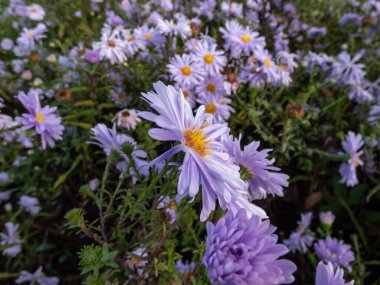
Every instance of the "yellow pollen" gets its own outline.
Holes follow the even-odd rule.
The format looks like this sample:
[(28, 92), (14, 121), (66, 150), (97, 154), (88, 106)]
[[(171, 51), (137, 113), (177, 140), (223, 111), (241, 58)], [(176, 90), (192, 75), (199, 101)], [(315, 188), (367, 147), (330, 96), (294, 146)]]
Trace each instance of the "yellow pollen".
[(264, 63), (267, 68), (270, 68), (272, 64), (270, 60), (268, 59), (264, 59)]
[(355, 168), (359, 166), (360, 165), (359, 161), (359, 157), (357, 157), (353, 162)]
[(212, 64), (214, 60), (214, 56), (211, 54), (206, 54), (204, 57), (204, 61), (208, 64)]
[(42, 123), (44, 122), (44, 119), (41, 113), (42, 112), (38, 112), (37, 111), (36, 116), (35, 118), (37, 122)]
[(169, 204), (169, 208), (174, 211), (176, 210), (176, 204), (175, 203), (171, 201)]
[(28, 31), (27, 34), (29, 37), (33, 37), (35, 34), (35, 32), (31, 30), (32, 31)]
[(150, 33), (148, 33), (143, 36), (147, 39), (150, 39), (154, 36)]
[(217, 108), (215, 104), (213, 103), (209, 103), (211, 104), (206, 105), (205, 109), (206, 113), (215, 114), (217, 110)]
[(186, 76), (190, 76), (192, 72), (191, 68), (189, 67), (191, 66), (186, 66), (188, 65), (184, 66), (181, 68), (181, 70), (182, 74)]
[(197, 128), (192, 128), (194, 129), (187, 128), (184, 132), (185, 145), (191, 148), (195, 151), (202, 157), (204, 157), (210, 154), (211, 154), (210, 147), (208, 144), (209, 143), (207, 140), (208, 137), (204, 135), (204, 130)]
[(212, 83), (208, 83), (206, 87), (206, 90), (210, 92), (211, 93), (215, 93), (216, 89), (216, 86)]
[(250, 41), (251, 39), (249, 35), (246, 34), (241, 36), (241, 40), (245, 43), (251, 42)]

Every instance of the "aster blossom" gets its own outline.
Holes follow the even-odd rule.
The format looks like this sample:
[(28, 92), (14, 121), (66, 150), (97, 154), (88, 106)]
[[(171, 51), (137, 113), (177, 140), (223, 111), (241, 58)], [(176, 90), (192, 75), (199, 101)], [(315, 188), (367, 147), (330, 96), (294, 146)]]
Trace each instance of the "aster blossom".
[(288, 239), (284, 240), (284, 244), (289, 248), (291, 252), (297, 252), (306, 253), (308, 249), (312, 244), (314, 240), (314, 236), (313, 235), (308, 228), (309, 228), (311, 221), (312, 217), (312, 213), (308, 211), (308, 213), (301, 214), (301, 219), (298, 223), (298, 227), (296, 231), (293, 231), (290, 235)]
[(34, 273), (30, 273), (26, 271), (21, 271), (19, 276), (14, 283), (19, 284), (26, 282), (31, 282), (28, 284), (34, 284), (36, 283), (40, 285), (58, 285), (60, 280), (56, 277), (52, 277), (44, 276), (46, 275), (42, 272), (43, 268), (41, 265)]
[(36, 41), (40, 40), (46, 37), (45, 33), (47, 32), (47, 28), (44, 24), (40, 23), (35, 28), (31, 29), (23, 28), (23, 30), (20, 35), (17, 39), (17, 43), (24, 49), (27, 50), (31, 50), (35, 48), (36, 46)]
[(321, 261), (327, 262), (331, 262), (335, 269), (339, 266), (344, 267), (351, 271), (351, 266), (350, 264), (355, 258), (350, 245), (346, 244), (341, 240), (327, 236), (325, 240), (321, 239), (314, 245), (315, 252), (318, 257)]
[(357, 166), (362, 166), (364, 163), (360, 157), (363, 153), (361, 149), (364, 144), (363, 138), (362, 138), (361, 134), (356, 135), (353, 131), (349, 131), (345, 141), (343, 141), (342, 145), (345, 153), (349, 155), (349, 158), (347, 162), (341, 164), (339, 170), (342, 178), (339, 182), (344, 183), (348, 186), (354, 186), (358, 184), (358, 180), (356, 170)]
[(14, 222), (6, 222), (5, 225), (7, 232), (7, 234), (3, 233), (0, 233), (0, 244), (1, 246), (8, 245), (12, 245), (8, 247), (6, 247), (3, 251), (3, 255), (8, 255), (12, 257), (16, 256), (17, 255), (21, 252), (22, 248), (21, 247), (22, 240), (20, 238), (18, 230), (18, 225), (13, 223)]
[(258, 152), (258, 147), (260, 146), (260, 142), (254, 141), (245, 146), (244, 149), (241, 149), (241, 134), (238, 139), (233, 139), (232, 137), (226, 138), (223, 142), (229, 154), (234, 160), (236, 164), (240, 165), (241, 169), (246, 172), (247, 181), (249, 185), (249, 191), (252, 199), (264, 199), (268, 194), (280, 196), (283, 196), (283, 188), (288, 186), (288, 182), (289, 176), (278, 172), (280, 168), (273, 166), (275, 159), (268, 159), (268, 155), (271, 150), (269, 149), (264, 149)]
[(22, 114), (21, 118), (17, 116), (15, 120), (23, 125), (23, 129), (29, 129), (34, 128), (37, 134), (40, 135), (41, 139), (42, 148), (45, 149), (47, 145), (51, 147), (55, 147), (55, 141), (62, 139), (62, 135), (64, 128), (61, 122), (61, 118), (55, 114), (57, 107), (50, 107), (47, 105), (43, 107), (41, 106), (38, 92), (32, 89), (26, 95), (24, 92), (20, 92), (17, 98), (23, 105), (27, 109), (28, 113)]
[(185, 54), (181, 55), (175, 55), (175, 57), (170, 60), (170, 64), (168, 64), (167, 69), (169, 72), (172, 79), (177, 83), (184, 86), (188, 86), (195, 85), (200, 82), (203, 78), (204, 74), (204, 70), (200, 63), (196, 61), (193, 55)]
[(110, 64), (120, 63), (118, 64), (124, 63), (127, 59), (126, 55), (124, 51), (125, 47), (125, 41), (120, 38), (120, 34), (118, 30), (112, 30), (111, 26), (106, 25), (102, 28), (101, 41), (93, 43), (93, 47), (94, 51), (98, 52), (100, 57), (103, 59), (106, 58), (112, 63)]
[(266, 218), (265, 212), (248, 201), (248, 193), (246, 185), (240, 178), (239, 167), (232, 162), (223, 145), (218, 139), (227, 134), (229, 130), (227, 126), (220, 124), (212, 124), (210, 115), (205, 113), (205, 106), (198, 107), (195, 117), (189, 104), (185, 99), (182, 93), (171, 86), (165, 86), (161, 81), (153, 85), (156, 92), (142, 93), (143, 97), (158, 114), (146, 111), (138, 112), (139, 116), (156, 123), (159, 127), (150, 130), (148, 134), (156, 140), (178, 142), (180, 143), (154, 160), (152, 164), (167, 160), (180, 151), (185, 153), (180, 172), (177, 189), (178, 193), (177, 200), (181, 200), (184, 196), (190, 196), (193, 200), (199, 191), (199, 186), (202, 185), (202, 194), (203, 208), (201, 214), (201, 221), (206, 220), (211, 212), (215, 209), (217, 197), (222, 208), (227, 208), (235, 213), (243, 206), (250, 215), (255, 214)]
[(194, 50), (195, 59), (196, 58), (202, 63), (204, 68), (207, 74), (212, 75), (220, 74), (227, 62), (226, 58), (223, 51), (216, 50), (217, 46), (216, 44), (204, 40), (199, 42)]
[(255, 284), (259, 285), (288, 284), (294, 281), (293, 273), (296, 269), (295, 264), (288, 260), (279, 258), (288, 252), (286, 246), (277, 243), (278, 237), (274, 233), (276, 228), (270, 226), (269, 220), (262, 221), (256, 216), (248, 218), (243, 210), (240, 210), (235, 217), (229, 212), (214, 225), (208, 221), (207, 226), (206, 251), (203, 259), (203, 263), (206, 268), (212, 284)]
[(315, 285), (354, 285), (354, 281), (348, 282), (346, 283), (343, 277), (344, 277), (344, 272), (341, 268), (337, 267), (335, 272), (333, 264), (331, 262), (325, 263), (321, 261), (318, 265), (316, 272), (315, 281)]

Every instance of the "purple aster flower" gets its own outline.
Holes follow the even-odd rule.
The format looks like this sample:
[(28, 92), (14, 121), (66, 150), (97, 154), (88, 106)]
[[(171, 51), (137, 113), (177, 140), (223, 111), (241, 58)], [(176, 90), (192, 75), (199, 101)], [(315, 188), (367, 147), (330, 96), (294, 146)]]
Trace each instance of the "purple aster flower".
[(113, 64), (117, 63), (119, 64), (124, 63), (127, 59), (126, 55), (124, 51), (125, 45), (125, 41), (120, 38), (119, 30), (112, 30), (111, 26), (106, 25), (102, 28), (101, 41), (93, 43), (93, 47), (94, 51), (98, 52), (100, 57), (103, 59), (106, 58)]
[(247, 27), (242, 27), (237, 21), (233, 20), (226, 22), (226, 28), (220, 28), (220, 31), (223, 35), (225, 42), (225, 48), (231, 50), (231, 56), (234, 58), (238, 58), (242, 53), (247, 56), (250, 56), (255, 50), (260, 49), (265, 49), (265, 41), (264, 37), (260, 37), (258, 33), (251, 30)]
[(184, 86), (190, 86), (195, 85), (202, 81), (204, 74), (204, 69), (202, 65), (197, 61), (195, 59), (193, 55), (184, 54), (182, 55), (175, 55), (175, 57), (170, 59), (170, 64), (168, 64), (167, 68), (172, 78), (175, 82)]
[(335, 220), (335, 215), (330, 211), (326, 211), (328, 212), (322, 212), (319, 214), (320, 220), (323, 224), (330, 225), (332, 225)]
[(284, 240), (284, 244), (289, 248), (291, 252), (295, 252), (298, 251), (302, 253), (306, 253), (308, 248), (313, 244), (314, 238), (312, 234), (308, 229), (310, 225), (312, 217), (312, 213), (308, 211), (308, 213), (301, 214), (301, 219), (298, 223), (298, 227), (297, 230), (291, 233), (288, 239)]
[(280, 75), (278, 66), (273, 61), (272, 57), (267, 50), (262, 49), (258, 49), (254, 51), (254, 57), (259, 63), (259, 64), (256, 70), (260, 73), (264, 74), (267, 82), (272, 83), (278, 80)]
[(45, 12), (43, 8), (43, 7), (38, 4), (32, 4), (26, 7), (26, 16), (30, 19), (35, 21), (39, 21), (43, 20), (45, 16)]
[(379, 116), (380, 118), (380, 106), (379, 104), (377, 105), (372, 106), (369, 112), (368, 116), (368, 120), (371, 124), (372, 125), (376, 125), (376, 121), (377, 123)]
[(362, 56), (361, 52), (357, 54), (351, 59), (351, 57), (346, 51), (342, 51), (338, 56), (337, 60), (333, 62), (331, 74), (337, 81), (340, 85), (351, 84), (360, 84), (364, 77), (365, 73), (364, 68), (364, 64), (357, 63)]
[(316, 270), (315, 285), (354, 285), (354, 281), (352, 281), (347, 283), (346, 284), (344, 278), (343, 280), (344, 273), (343, 269), (337, 267), (335, 272), (334, 273), (334, 268), (331, 262), (325, 263), (321, 261), (321, 263), (320, 261)]
[(144, 26), (137, 28), (134, 33), (136, 37), (136, 41), (137, 40), (144, 44), (144, 46), (153, 46), (157, 48), (160, 48), (164, 46), (166, 42), (166, 39), (157, 28), (149, 27), (145, 24)]
[[(139, 150), (137, 149), (137, 145), (134, 139), (128, 135), (122, 134), (118, 134), (116, 129), (116, 125), (114, 124), (112, 129), (107, 128), (105, 124), (98, 124), (93, 128), (91, 130), (95, 142), (91, 142), (103, 148), (103, 150), (107, 156), (110, 156), (112, 150), (117, 151), (122, 158), (122, 161), (118, 162), (117, 167), (120, 172), (126, 171), (130, 161), (128, 157), (122, 150), (123, 144), (127, 143), (133, 147), (132, 157), (133, 157), (137, 170), (143, 175), (147, 175), (148, 171), (148, 165), (145, 159), (147, 155), (145, 151)], [(133, 169), (130, 169), (131, 173), (135, 173)]]
[(212, 19), (214, 15), (214, 11), (217, 5), (215, 0), (206, 0), (201, 2), (200, 2), (198, 7), (193, 7), (192, 10), (199, 16), (205, 16), (208, 20)]
[(160, 203), (158, 204), (157, 209), (164, 209), (166, 213), (170, 218), (170, 224), (173, 224), (175, 221), (177, 217), (176, 209), (176, 205), (174, 201), (171, 200), (169, 196), (166, 196), (166, 197), (162, 199)]
[(327, 29), (324, 27), (320, 28), (314, 27), (309, 27), (307, 30), (307, 35), (309, 38), (313, 38), (319, 36), (325, 36), (327, 33)]
[(155, 139), (165, 141), (180, 142), (178, 144), (154, 160), (152, 164), (167, 160), (180, 151), (186, 153), (180, 170), (177, 199), (181, 200), (184, 196), (190, 196), (193, 200), (199, 191), (199, 186), (202, 185), (202, 194), (203, 208), (201, 214), (201, 221), (206, 220), (211, 212), (215, 209), (217, 197), (222, 208), (227, 208), (235, 213), (241, 208), (245, 208), (249, 215), (255, 214), (266, 218), (265, 211), (247, 201), (248, 193), (246, 185), (240, 178), (239, 167), (233, 164), (223, 145), (219, 140), (222, 136), (227, 134), (229, 130), (225, 125), (217, 124), (212, 124), (210, 115), (205, 113), (205, 107), (201, 105), (194, 116), (190, 105), (185, 99), (181, 91), (177, 91), (171, 86), (167, 87), (161, 81), (153, 85), (157, 93), (149, 92), (142, 96), (158, 114), (150, 112), (139, 112), (140, 117), (156, 123), (160, 128), (151, 129), (148, 134)]
[(335, 269), (340, 266), (347, 268), (351, 272), (351, 268), (350, 264), (355, 258), (350, 245), (344, 244), (344, 242), (335, 238), (328, 237), (323, 240), (319, 240), (314, 246), (315, 252), (318, 257), (321, 261), (327, 262), (331, 262)]
[(18, 230), (18, 225), (11, 222), (6, 222), (5, 225), (8, 234), (0, 233), (0, 244), (1, 246), (8, 245), (12, 244), (12, 246), (6, 247), (3, 251), (3, 255), (8, 255), (12, 257), (16, 256), (17, 255), (21, 252), (22, 248), (21, 247), (22, 240), (20, 238)]
[(294, 280), (293, 274), (296, 269), (295, 264), (288, 260), (278, 258), (289, 252), (285, 245), (277, 244), (278, 237), (274, 233), (276, 228), (270, 226), (270, 220), (262, 221), (256, 216), (248, 218), (243, 210), (237, 213), (235, 217), (229, 212), (214, 225), (208, 221), (207, 228), (206, 251), (203, 259), (203, 263), (207, 270), (210, 280), (212, 284), (255, 284), (259, 285), (286, 284), (292, 283)]
[(185, 42), (185, 46), (184, 47), (186, 52), (193, 52), (197, 47), (200, 43), (201, 41), (198, 39), (193, 38), (191, 39), (190, 39)]
[(25, 210), (31, 214), (36, 214), (40, 211), (41, 207), (39, 206), (39, 202), (37, 198), (26, 195), (24, 195), (20, 197), (19, 204), (21, 207), (25, 208)]
[(26, 282), (31, 282), (28, 284), (34, 284), (36, 283), (40, 285), (58, 285), (59, 283), (59, 278), (57, 277), (48, 277), (42, 272), (43, 268), (44, 267), (40, 266), (35, 273), (30, 273), (26, 271), (21, 271), (19, 276), (14, 283), (19, 284)]
[(330, 67), (333, 60), (332, 57), (329, 56), (323, 53), (319, 53), (319, 54), (309, 51), (307, 55), (304, 58), (305, 63), (309, 71), (315, 67), (319, 67), (322, 71), (326, 71), (331, 68)]
[(113, 99), (115, 103), (123, 105), (126, 105), (130, 100), (130, 99), (126, 94), (123, 89), (124, 88), (118, 87), (111, 92), (112, 99)]
[(230, 105), (231, 101), (232, 100), (228, 98), (221, 95), (212, 95), (208, 94), (204, 96), (200, 96), (197, 101), (200, 104), (205, 106), (205, 112), (212, 115), (212, 122), (218, 123), (222, 123), (228, 120), (230, 116), (230, 113), (234, 111), (232, 107)]
[(191, 35), (191, 29), (189, 23), (189, 21), (180, 21), (174, 22), (174, 20), (166, 20), (160, 19), (159, 21), (158, 19), (157, 27), (160, 32), (171, 37), (179, 36), (183, 40), (187, 38)]
[(250, 87), (262, 87), (265, 83), (265, 74), (259, 71), (259, 65), (258, 61), (254, 58), (250, 57), (248, 61), (246, 66), (243, 67), (241, 72), (239, 75), (240, 80), (248, 83)]
[(189, 273), (189, 272), (193, 271), (196, 267), (195, 263), (194, 262), (190, 262), (186, 261), (184, 263), (182, 259), (180, 259), (176, 261), (176, 267), (179, 272), (183, 274)]
[(341, 164), (339, 170), (340, 174), (342, 178), (339, 182), (344, 183), (348, 186), (354, 186), (358, 184), (356, 169), (358, 166), (362, 166), (364, 164), (360, 157), (363, 153), (361, 149), (364, 144), (361, 134), (356, 135), (353, 131), (349, 131), (347, 136), (345, 140), (342, 144), (345, 153), (349, 155), (349, 160), (346, 162)]
[(86, 49), (85, 54), (84, 56), (87, 61), (93, 64), (97, 63), (101, 60), (100, 55), (97, 51), (91, 50), (90, 49)]
[(258, 148), (261, 142), (254, 141), (245, 146), (243, 150), (241, 148), (241, 134), (238, 139), (228, 138), (223, 142), (229, 154), (234, 160), (236, 164), (239, 164), (244, 176), (245, 176), (249, 185), (249, 190), (250, 194), (253, 199), (263, 199), (269, 194), (274, 195), (283, 196), (283, 187), (287, 187), (289, 176), (278, 172), (282, 169), (273, 166), (275, 159), (268, 159), (268, 153), (272, 150), (268, 149), (264, 149), (258, 152)]
[(45, 33), (47, 32), (47, 28), (44, 24), (40, 23), (33, 29), (31, 29), (23, 28), (23, 30), (19, 37), (17, 39), (17, 43), (24, 49), (28, 51), (34, 49), (36, 46), (36, 41), (40, 40), (46, 37)]
[(363, 24), (362, 23), (363, 16), (360, 15), (355, 13), (347, 13), (343, 15), (342, 15), (339, 21), (339, 24), (342, 26), (349, 24), (347, 23), (352, 23), (357, 26), (359, 27)]
[(194, 51), (195, 58), (202, 63), (205, 70), (208, 75), (213, 75), (220, 74), (226, 64), (227, 60), (225, 56), (223, 51), (216, 51), (217, 45), (204, 40), (199, 42), (195, 48)]
[(13, 41), (12, 40), (8, 38), (4, 38), (1, 42), (1, 48), (6, 51), (8, 51), (12, 49), (14, 45)]
[(235, 2), (225, 2), (225, 1), (221, 3), (221, 9), (227, 16), (231, 15), (237, 17), (241, 17), (242, 15), (243, 4)]
[(364, 87), (363, 88), (362, 84), (349, 84), (349, 99), (354, 100), (360, 104), (372, 102), (374, 98), (372, 94)]
[(2, 191), (4, 192), (0, 192), (0, 204), (4, 202), (8, 201), (11, 195), (11, 191)]
[(2, 172), (4, 171), (0, 172), (0, 185), (6, 184), (10, 182), (11, 181), (11, 177), (8, 172)]
[(206, 96), (224, 96), (226, 92), (225, 93), (224, 84), (224, 78), (221, 76), (216, 75), (218, 76), (209, 76), (205, 77), (203, 81), (196, 87), (196, 91), (199, 97)]
[(28, 113), (24, 114), (20, 117), (16, 117), (16, 121), (22, 124), (24, 129), (35, 128), (36, 132), (41, 136), (41, 140), (42, 148), (45, 149), (47, 143), (50, 147), (54, 147), (56, 141), (62, 139), (62, 135), (64, 128), (61, 123), (61, 118), (53, 113), (56, 111), (57, 107), (52, 108), (48, 106), (41, 107), (39, 95), (35, 90), (30, 90), (27, 95), (21, 91), (17, 97), (22, 104), (27, 109)]

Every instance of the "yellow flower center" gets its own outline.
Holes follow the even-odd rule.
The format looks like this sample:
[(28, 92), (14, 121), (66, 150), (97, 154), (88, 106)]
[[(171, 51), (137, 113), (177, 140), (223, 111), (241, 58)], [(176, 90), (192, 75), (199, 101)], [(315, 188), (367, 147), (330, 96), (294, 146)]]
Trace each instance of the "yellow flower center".
[(207, 104), (205, 108), (206, 113), (215, 114), (217, 110), (217, 108), (215, 104), (213, 103), (209, 103), (211, 104)]
[(270, 68), (272, 64), (270, 60), (271, 59), (264, 59), (264, 63), (267, 68)]
[(28, 31), (27, 34), (29, 37), (33, 37), (35, 34), (35, 32), (31, 30), (32, 31)]
[(246, 34), (241, 36), (241, 40), (245, 43), (251, 42), (250, 41), (251, 39), (249, 35)]
[(141, 264), (141, 260), (137, 258), (133, 257), (130, 259), (131, 264), (135, 267), (137, 267)]
[(169, 208), (173, 211), (177, 210), (176, 209), (176, 205), (172, 200), (169, 204)]
[(359, 155), (356, 159), (354, 159), (353, 163), (355, 168), (356, 168), (360, 165), (359, 161), (360, 157)]
[(147, 39), (150, 39), (154, 36), (150, 33), (147, 33), (143, 36)]
[(210, 147), (207, 140), (208, 137), (204, 135), (204, 130), (197, 128), (187, 128), (184, 132), (185, 145), (191, 148), (195, 151), (202, 157), (204, 157), (210, 154), (211, 154)]
[(124, 99), (124, 94), (122, 93), (118, 93), (117, 96), (117, 98), (121, 100), (122, 99)]
[(210, 92), (211, 93), (215, 93), (216, 89), (216, 86), (212, 83), (208, 83), (206, 87), (206, 90)]
[(44, 119), (41, 113), (42, 112), (38, 112), (37, 111), (36, 116), (35, 118), (37, 122), (42, 123), (44, 122)]
[(204, 57), (204, 61), (208, 64), (212, 64), (214, 60), (214, 56), (211, 54), (206, 54)]
[(191, 75), (192, 71), (190, 67), (191, 66), (186, 66), (188, 65), (184, 66), (181, 68), (181, 70), (182, 74), (186, 76), (187, 76)]

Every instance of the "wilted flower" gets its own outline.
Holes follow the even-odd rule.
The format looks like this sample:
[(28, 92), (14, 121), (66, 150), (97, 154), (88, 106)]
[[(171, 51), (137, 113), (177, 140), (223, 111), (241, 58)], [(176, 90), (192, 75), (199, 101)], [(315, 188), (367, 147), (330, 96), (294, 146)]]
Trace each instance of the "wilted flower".
[(147, 253), (146, 253), (144, 248), (138, 248), (132, 252), (132, 255), (127, 257), (126, 262), (130, 269), (134, 271), (139, 275), (143, 275), (142, 274), (146, 265), (148, 261), (145, 258), (147, 257)]
[(24, 129), (35, 128), (36, 132), (41, 136), (41, 140), (42, 148), (46, 149), (46, 144), (53, 148), (56, 140), (61, 140), (64, 128), (61, 123), (61, 118), (55, 114), (57, 107), (52, 108), (48, 106), (41, 107), (39, 96), (38, 92), (34, 90), (30, 90), (27, 95), (21, 91), (17, 97), (19, 100), (28, 111), (30, 113), (25, 113), (20, 117), (16, 117), (16, 121), (22, 124)]
[(43, 268), (44, 267), (40, 266), (35, 273), (30, 273), (26, 271), (22, 271), (20, 272), (20, 276), (15, 280), (16, 284), (20, 284), (26, 282), (31, 282), (28, 284), (34, 284), (36, 283), (40, 285), (58, 285), (59, 281), (58, 277), (48, 277), (42, 272)]
[(337, 267), (335, 272), (334, 273), (334, 268), (331, 262), (325, 263), (321, 261), (318, 265), (316, 272), (315, 281), (315, 285), (354, 285), (354, 281), (352, 281), (347, 283), (346, 284), (344, 278), (343, 280), (344, 273), (343, 269)]
[(357, 166), (361, 166), (364, 164), (360, 157), (364, 151), (360, 150), (364, 143), (361, 134), (356, 135), (353, 131), (349, 131), (347, 136), (345, 140), (342, 144), (344, 150), (346, 154), (350, 156), (348, 161), (340, 165), (339, 171), (342, 178), (339, 182), (344, 183), (348, 186), (355, 186), (358, 182), (356, 170)]
[(194, 117), (191, 107), (184, 97), (181, 91), (177, 91), (171, 86), (167, 87), (163, 83), (159, 82), (153, 85), (157, 93), (149, 92), (142, 96), (158, 114), (150, 112), (139, 112), (139, 116), (156, 123), (160, 128), (151, 129), (148, 134), (156, 140), (181, 142), (154, 160), (152, 164), (167, 160), (180, 151), (185, 153), (183, 163), (180, 168), (180, 172), (177, 190), (179, 200), (188, 195), (193, 200), (199, 191), (199, 186), (202, 185), (202, 192), (203, 208), (201, 214), (201, 221), (205, 221), (216, 205), (215, 201), (216, 197), (223, 208), (227, 208), (236, 213), (238, 209), (245, 208), (248, 213), (266, 217), (265, 211), (247, 201), (248, 194), (245, 183), (240, 178), (239, 167), (233, 164), (219, 139), (224, 135), (228, 134), (229, 129), (225, 126), (220, 124), (211, 124), (211, 117), (205, 113), (205, 107), (201, 106)]
[(270, 226), (269, 220), (261, 221), (257, 216), (247, 217), (244, 210), (240, 210), (235, 217), (230, 213), (228, 213), (214, 225), (208, 221), (207, 228), (206, 251), (203, 259), (203, 263), (206, 268), (212, 284), (260, 284), (264, 285), (279, 284), (288, 284), (294, 281), (293, 273), (296, 269), (296, 265), (287, 259), (278, 259), (289, 251), (283, 244), (277, 244), (278, 237), (274, 233), (276, 228)]
[(319, 240), (314, 246), (315, 252), (318, 257), (321, 261), (327, 262), (331, 262), (335, 269), (340, 266), (347, 268), (351, 272), (351, 268), (350, 264), (355, 258), (350, 245), (344, 244), (344, 242), (335, 238), (328, 237), (323, 240)]
[(12, 222), (9, 222), (5, 223), (5, 226), (8, 234), (0, 233), (0, 245), (4, 246), (7, 245), (12, 245), (8, 247), (6, 247), (3, 251), (3, 255), (8, 255), (13, 257), (20, 253), (22, 249), (21, 250), (21, 245), (22, 241), (20, 238), (18, 230), (18, 226), (16, 223), (16, 225)]

